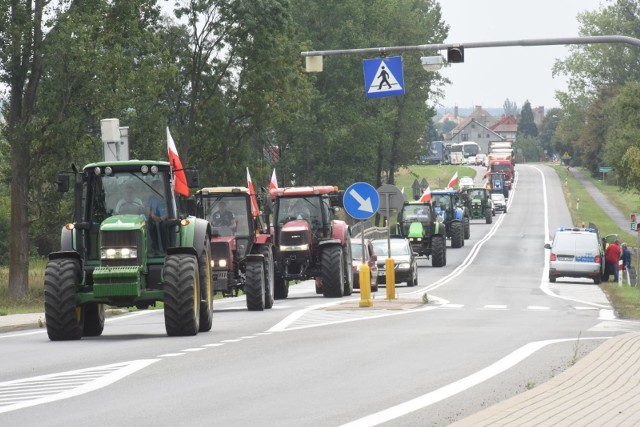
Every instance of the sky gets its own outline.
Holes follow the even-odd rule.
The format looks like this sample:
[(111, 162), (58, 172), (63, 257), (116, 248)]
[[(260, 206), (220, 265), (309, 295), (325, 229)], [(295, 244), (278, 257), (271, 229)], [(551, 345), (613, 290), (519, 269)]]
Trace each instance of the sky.
[[(568, 46), (550, 46), (483, 48), (466, 49), (464, 63), (450, 64), (439, 72), (453, 83), (444, 87), (445, 95), (439, 106), (468, 108), (479, 105), (485, 108), (502, 107), (507, 98), (521, 108), (528, 99), (532, 107), (544, 106), (546, 110), (560, 105), (554, 96), (557, 90), (566, 91), (567, 85), (565, 76), (552, 77), (552, 68), (556, 60), (566, 58), (569, 53)], [(576, 17), (579, 12), (600, 10), (601, 0), (439, 0), (444, 20), (449, 26), (449, 36), (443, 43), (458, 43), (568, 37), (578, 37), (579, 24)], [(446, 58), (446, 52), (441, 52)]]

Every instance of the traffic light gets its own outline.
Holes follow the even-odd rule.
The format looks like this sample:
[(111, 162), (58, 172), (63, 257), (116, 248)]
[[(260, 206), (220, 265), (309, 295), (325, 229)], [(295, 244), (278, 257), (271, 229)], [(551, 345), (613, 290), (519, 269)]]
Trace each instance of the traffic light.
[(447, 49), (447, 62), (450, 63), (463, 63), (464, 61), (464, 47), (462, 46), (458, 46), (456, 47), (452, 47)]

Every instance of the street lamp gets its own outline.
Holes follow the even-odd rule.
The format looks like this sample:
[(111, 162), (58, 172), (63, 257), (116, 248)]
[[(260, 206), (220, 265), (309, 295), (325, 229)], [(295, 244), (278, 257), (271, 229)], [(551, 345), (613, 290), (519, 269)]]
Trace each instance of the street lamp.
[(439, 55), (434, 56), (421, 57), (422, 68), (426, 71), (438, 71), (447, 63), (443, 56)]

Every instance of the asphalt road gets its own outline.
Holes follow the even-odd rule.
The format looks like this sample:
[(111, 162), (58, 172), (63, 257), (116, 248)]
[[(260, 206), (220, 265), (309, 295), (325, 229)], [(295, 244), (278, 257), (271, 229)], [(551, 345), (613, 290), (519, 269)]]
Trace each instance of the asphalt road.
[[(166, 338), (162, 311), (149, 311), (109, 319), (102, 336), (71, 342), (50, 342), (42, 330), (0, 335), (0, 425), (110, 425), (339, 426), (344, 425), (443, 426), (546, 381), (600, 344), (603, 339), (637, 326), (616, 322), (600, 289), (589, 281), (546, 281), (544, 244), (557, 226), (569, 224), (569, 213), (564, 204), (560, 180), (548, 167), (519, 165), (515, 191), (511, 192), (508, 215), (496, 214), (493, 224), (472, 220), (471, 237), (462, 249), (447, 249), (447, 267), (432, 268), (429, 261), (420, 260), (418, 288), (396, 287), (400, 297), (416, 303), (400, 310), (357, 308), (357, 298), (327, 299), (315, 294), (312, 281), (291, 287), (290, 298), (276, 302), (272, 310), (248, 312), (241, 298), (217, 301), (213, 330), (193, 337)], [(386, 290), (382, 286), (375, 299), (383, 300)], [(426, 292), (430, 304), (419, 304)]]

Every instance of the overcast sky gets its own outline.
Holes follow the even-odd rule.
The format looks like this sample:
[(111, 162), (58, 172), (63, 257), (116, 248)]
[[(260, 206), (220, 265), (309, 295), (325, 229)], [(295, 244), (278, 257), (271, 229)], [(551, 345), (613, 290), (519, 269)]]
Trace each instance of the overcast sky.
[[(567, 46), (537, 46), (530, 47), (475, 48), (465, 50), (465, 62), (444, 67), (441, 74), (451, 80), (453, 84), (445, 86), (445, 98), (440, 103), (446, 107), (471, 107), (478, 105), (485, 107), (502, 107), (507, 97), (521, 108), (527, 99), (533, 107), (542, 106), (546, 109), (559, 106), (554, 96), (556, 90), (567, 90), (565, 77), (552, 78), (552, 67), (556, 59), (563, 59), (569, 54)], [(444, 21), (450, 26), (449, 35), (445, 43), (456, 43), (566, 37), (577, 37), (579, 26), (576, 17), (579, 12), (598, 10), (601, 0), (440, 0)]]

